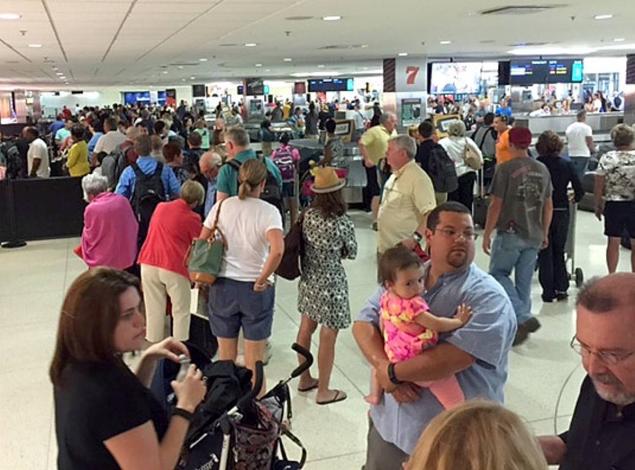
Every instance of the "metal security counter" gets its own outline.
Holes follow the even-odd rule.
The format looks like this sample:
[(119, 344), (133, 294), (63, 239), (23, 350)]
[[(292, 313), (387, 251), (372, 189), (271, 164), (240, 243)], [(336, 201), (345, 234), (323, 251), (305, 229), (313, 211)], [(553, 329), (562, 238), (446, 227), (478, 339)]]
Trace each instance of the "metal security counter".
[[(568, 114), (563, 114), (544, 116), (528, 116), (524, 115), (514, 116), (518, 126), (529, 128), (534, 136), (539, 136), (542, 132), (550, 130), (564, 136), (566, 130), (569, 125), (576, 121), (576, 113), (570, 113)], [(624, 114), (620, 112), (613, 112), (609, 113), (588, 113), (586, 122), (593, 130), (595, 140), (600, 141), (604, 141), (614, 126), (623, 122), (624, 118)]]

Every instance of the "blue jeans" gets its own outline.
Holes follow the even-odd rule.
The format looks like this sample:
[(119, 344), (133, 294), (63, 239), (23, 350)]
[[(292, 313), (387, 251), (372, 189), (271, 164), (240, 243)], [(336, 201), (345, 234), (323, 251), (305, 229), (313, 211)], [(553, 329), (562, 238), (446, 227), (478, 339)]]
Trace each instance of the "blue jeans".
[[(490, 260), (490, 274), (503, 286), (511, 301), (515, 311), (519, 325), (532, 318), (531, 307), (531, 286), (532, 278), (535, 268), (539, 246), (535, 242), (524, 239), (515, 234), (498, 232), (492, 244)], [(514, 283), (511, 279), (512, 269), (514, 273)]]

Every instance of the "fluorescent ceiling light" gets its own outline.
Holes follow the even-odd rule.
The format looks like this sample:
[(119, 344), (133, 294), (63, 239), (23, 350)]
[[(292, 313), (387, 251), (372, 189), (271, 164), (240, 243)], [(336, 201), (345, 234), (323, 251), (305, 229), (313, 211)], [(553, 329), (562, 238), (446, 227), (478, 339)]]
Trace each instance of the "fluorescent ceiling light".
[(339, 76), (341, 72), (329, 71), (320, 71), (322, 72), (318, 72), (296, 73), (292, 73), (291, 76), (294, 77), (298, 78), (309, 77), (328, 77)]
[(17, 20), (21, 18), (21, 15), (14, 13), (0, 13), (0, 20)]
[(247, 47), (256, 47), (257, 45), (257, 43), (245, 43), (244, 46)]
[(183, 66), (178, 66), (178, 69), (183, 69)]
[(444, 45), (449, 45), (453, 42), (448, 40), (444, 40), (439, 42), (441, 43), (439, 44)]
[(594, 16), (594, 19), (597, 20), (603, 20), (612, 19), (614, 15), (610, 14), (600, 14), (602, 15), (598, 15)]
[(28, 44), (28, 47), (31, 48), (41, 48), (42, 46), (42, 44), (32, 43), (33, 44)]
[(56, 72), (56, 75), (60, 76), (65, 75), (61, 72)]
[(254, 65), (256, 66), (254, 67), (262, 67), (262, 64), (258, 63)]
[(615, 37), (614, 42), (624, 42), (625, 40), (625, 38), (616, 38)]
[(271, 69), (265, 69), (265, 72), (271, 72)]
[(284, 58), (283, 61), (286, 62), (291, 62), (292, 60), (292, 58)]
[(342, 17), (337, 15), (332, 15), (334, 16), (325, 16), (321, 18), (325, 21), (337, 21), (341, 20)]
[(508, 54), (519, 56), (541, 56), (564, 55), (587, 55), (596, 51), (598, 49), (585, 46), (557, 47), (549, 46), (544, 47), (520, 47), (507, 51)]
[(320, 64), (316, 66), (319, 68), (323, 68), (326, 66), (322, 64)]
[(195, 78), (196, 77), (192, 76), (191, 75), (190, 80), (195, 80)]
[(408, 56), (408, 53), (406, 52), (402, 52), (398, 53), (398, 56), (402, 56), (403, 57)]
[(166, 71), (161, 72), (164, 74), (168, 74), (168, 73), (167, 69)]
[(206, 58), (200, 58), (199, 61), (202, 62), (206, 62), (209, 60)]

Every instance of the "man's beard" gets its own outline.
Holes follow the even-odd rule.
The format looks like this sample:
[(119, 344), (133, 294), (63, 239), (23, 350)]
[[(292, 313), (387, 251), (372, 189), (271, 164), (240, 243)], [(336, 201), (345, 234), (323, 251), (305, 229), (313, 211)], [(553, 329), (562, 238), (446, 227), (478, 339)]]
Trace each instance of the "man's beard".
[[(604, 374), (598, 374), (591, 377), (596, 391), (601, 398), (618, 406), (626, 406), (635, 403), (635, 394), (630, 394), (623, 391), (624, 385), (612, 374), (606, 373)], [(603, 385), (608, 385), (613, 387), (617, 391), (608, 391), (601, 386)]]
[(452, 250), (447, 257), (447, 261), (449, 265), (455, 268), (459, 268), (464, 267), (467, 263), (468, 254), (467, 251), (457, 250)]

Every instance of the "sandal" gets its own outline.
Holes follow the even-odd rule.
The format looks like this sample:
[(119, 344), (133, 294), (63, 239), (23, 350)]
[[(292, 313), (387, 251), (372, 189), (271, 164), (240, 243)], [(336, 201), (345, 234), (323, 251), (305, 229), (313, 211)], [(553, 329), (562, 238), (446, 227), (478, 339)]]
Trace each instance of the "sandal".
[(333, 398), (329, 400), (323, 401), (317, 401), (315, 402), (319, 405), (326, 405), (342, 401), (346, 399), (347, 397), (346, 393), (340, 390), (335, 390), (335, 394)]

